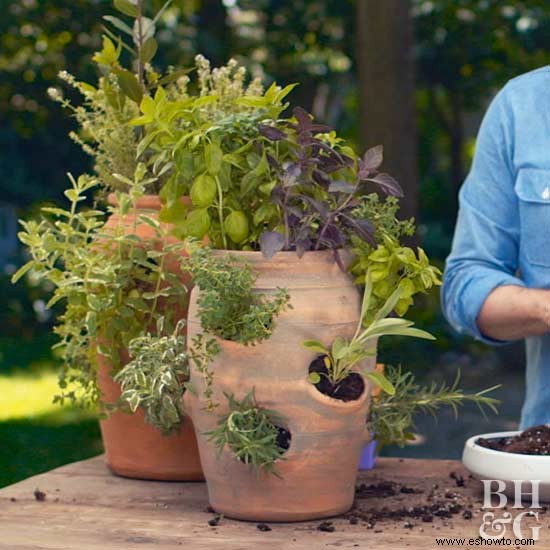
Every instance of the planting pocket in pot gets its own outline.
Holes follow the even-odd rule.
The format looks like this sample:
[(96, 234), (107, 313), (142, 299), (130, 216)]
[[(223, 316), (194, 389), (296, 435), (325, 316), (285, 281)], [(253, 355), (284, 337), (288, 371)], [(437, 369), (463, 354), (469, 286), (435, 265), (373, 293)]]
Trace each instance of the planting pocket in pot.
[(550, 170), (534, 169), (521, 169), (518, 174), (515, 186), (515, 191), (518, 198), (520, 218), (520, 253), (530, 263), (543, 266), (550, 267), (550, 256), (547, 249), (547, 235), (550, 231)]

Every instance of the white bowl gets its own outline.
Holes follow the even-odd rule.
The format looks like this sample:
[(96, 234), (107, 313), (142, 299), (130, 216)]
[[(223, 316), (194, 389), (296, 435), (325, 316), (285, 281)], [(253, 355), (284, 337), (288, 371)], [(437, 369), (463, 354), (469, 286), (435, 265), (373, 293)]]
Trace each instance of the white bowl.
[[(550, 502), (550, 456), (542, 456), (503, 452), (485, 448), (475, 443), (478, 438), (490, 439), (516, 436), (522, 431), (510, 431), (477, 435), (470, 438), (466, 441), (463, 453), (462, 461), (466, 469), (478, 480), (500, 480), (506, 483), (505, 493), (509, 496), (514, 497), (514, 484), (512, 480), (528, 481), (533, 480), (540, 480), (539, 495), (541, 501)], [(522, 491), (531, 492), (530, 484), (523, 484)], [(492, 483), (491, 488), (496, 489), (496, 485)]]

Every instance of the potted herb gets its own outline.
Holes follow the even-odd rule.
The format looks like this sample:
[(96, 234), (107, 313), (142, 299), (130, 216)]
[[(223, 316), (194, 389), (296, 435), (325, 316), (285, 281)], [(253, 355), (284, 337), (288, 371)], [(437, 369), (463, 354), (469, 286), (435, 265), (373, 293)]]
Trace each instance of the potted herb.
[[(276, 297), (284, 285), (291, 306), (278, 312), (273, 329), (273, 315), (269, 316), (270, 336), (265, 338), (265, 324), (256, 320), (254, 308), (245, 317), (244, 331), (229, 335), (217, 331), (216, 327), (226, 327), (225, 312), (215, 304), (224, 304), (232, 288), (222, 287), (216, 292), (210, 273), (216, 275), (223, 264), (223, 271), (244, 271), (246, 265), (237, 260), (243, 253), (235, 255), (231, 265), (214, 262), (200, 278), (191, 267), (197, 290), (192, 292), (189, 316), (188, 335), (191, 340), (204, 332), (215, 335), (220, 350), (207, 367), (212, 379), (210, 399), (206, 400), (204, 378), (195, 368), (190, 371), (190, 389), (184, 398), (197, 429), (202, 462), (208, 484), (210, 503), (217, 511), (239, 519), (290, 521), (329, 516), (344, 512), (351, 506), (360, 450), (370, 436), (366, 423), (369, 404), (368, 380), (392, 392), (384, 377), (372, 371), (377, 337), (390, 334), (430, 337), (403, 320), (376, 318), (371, 322), (365, 320), (372, 286), (368, 280), (362, 309), (358, 309), (357, 290), (348, 274), (337, 265), (330, 251), (306, 252), (301, 260), (294, 252), (281, 252), (270, 261), (255, 253), (248, 253), (247, 263), (256, 273), (255, 287)], [(255, 340), (238, 341), (235, 336), (249, 333)], [(312, 340), (313, 335), (328, 344)], [(218, 326), (210, 320), (222, 321)]]
[[(197, 425), (201, 458), (206, 474), (211, 504), (219, 511), (238, 518), (294, 520), (332, 515), (350, 507), (360, 448), (369, 436), (365, 424), (369, 399), (369, 381), (392, 391), (385, 378), (373, 372), (377, 338), (387, 333), (429, 337), (400, 318), (385, 319), (393, 311), (403, 315), (411, 304), (413, 295), (438, 283), (438, 273), (420, 249), (417, 253), (399, 244), (401, 236), (411, 232), (413, 224), (395, 219), (396, 199), (378, 199), (376, 189), (396, 198), (402, 193), (395, 179), (380, 171), (383, 151), (378, 146), (359, 158), (330, 128), (316, 123), (303, 109), (296, 108), (291, 119), (280, 119), (280, 101), (289, 90), (272, 86), (262, 98), (228, 98), (228, 105), (255, 105), (255, 116), (233, 111), (223, 120), (209, 121), (208, 96), (198, 114), (163, 98), (151, 116), (144, 115), (132, 123), (143, 126), (144, 152), (154, 163), (183, 158), (170, 167), (175, 181), (159, 192), (166, 202), (165, 215), (179, 238), (209, 238), (213, 251), (195, 250), (184, 263), (196, 286), (191, 295), (188, 325), (188, 353), (209, 338), (217, 348), (210, 361), (190, 370), (190, 382), (183, 401)], [(191, 203), (183, 208), (169, 206), (183, 194), (191, 195)], [(354, 283), (366, 286), (363, 302)]]
[[(227, 66), (212, 70), (205, 59), (198, 56), (196, 93), (187, 75), (192, 69), (173, 69), (161, 72), (153, 64), (158, 45), (154, 35), (169, 2), (155, 15), (147, 18), (143, 2), (114, 1), (118, 16), (106, 16), (102, 48), (93, 57), (100, 76), (95, 84), (81, 82), (63, 70), (59, 77), (82, 96), (83, 103), (75, 105), (57, 88), (49, 89), (49, 95), (72, 113), (80, 127), (70, 137), (94, 158), (94, 188), (87, 187), (88, 178), (79, 178), (66, 193), (72, 207), (45, 211), (45, 221), (26, 224), (21, 239), (29, 245), (34, 259), (22, 271), (33, 268), (57, 287), (54, 300), (64, 302), (66, 309), (56, 330), (60, 335), (65, 364), (61, 377), (61, 387), (74, 380), (83, 390), (62, 391), (62, 395), (101, 405), (109, 414), (100, 420), (107, 464), (115, 473), (136, 477), (171, 479), (196, 479), (202, 477), (192, 426), (188, 418), (182, 425), (159, 426), (143, 395), (126, 389), (129, 384), (154, 382), (153, 372), (134, 378), (148, 363), (138, 352), (140, 338), (166, 339), (175, 324), (186, 317), (189, 277), (180, 268), (177, 258), (185, 253), (168, 222), (190, 205), (189, 193), (195, 202), (204, 199), (204, 189), (188, 189), (179, 194), (181, 171), (186, 164), (186, 152), (173, 147), (173, 156), (163, 156), (151, 142), (158, 137), (153, 130), (145, 135), (142, 126), (162, 111), (162, 125), (170, 125), (180, 110), (190, 114), (194, 126), (225, 124), (236, 114), (253, 123), (258, 117), (256, 103), (264, 100), (264, 90), (256, 79), (246, 85), (244, 70), (231, 60)], [(98, 270), (110, 269), (114, 275), (109, 288), (101, 281), (102, 274), (83, 270), (92, 259)], [(166, 397), (163, 392), (155, 396), (162, 399), (174, 420), (174, 395)], [(272, 88), (268, 100), (280, 111), (283, 95)], [(96, 201), (94, 210), (78, 209), (93, 190)], [(216, 161), (216, 152), (205, 144), (204, 153), (212, 166)], [(164, 319), (163, 332), (158, 332), (158, 320)], [(171, 435), (162, 438), (154, 426)], [(176, 376), (178, 384), (185, 381), (180, 371)], [(119, 308), (103, 307), (112, 300)], [(75, 312), (75, 292), (80, 308)], [(152, 281), (152, 274), (158, 275), (157, 284)], [(93, 285), (88, 279), (95, 273)], [(132, 369), (122, 369), (131, 362)], [(200, 223), (200, 215), (192, 218)], [(76, 281), (66, 287), (67, 280)], [(102, 205), (107, 197), (108, 207)]]
[[(373, 369), (378, 338), (393, 335), (432, 338), (405, 319), (388, 316), (400, 299), (400, 288), (374, 314), (369, 307), (374, 286), (368, 273), (361, 307), (357, 310), (357, 291), (348, 276), (327, 253), (306, 252), (301, 259), (293, 252), (281, 252), (269, 261), (256, 253), (228, 253), (202, 250), (193, 252), (186, 262), (196, 284), (191, 296), (188, 325), (189, 349), (193, 349), (197, 340), (212, 338), (216, 346), (211, 361), (191, 370), (184, 402), (195, 423), (212, 508), (233, 518), (258, 521), (294, 521), (332, 516), (347, 511), (352, 505), (360, 451), (374, 432), (382, 443), (405, 441), (412, 422), (412, 415), (417, 409), (433, 411), (442, 403), (453, 406), (467, 399), (493, 407), (494, 401), (483, 393), (468, 397), (455, 387), (423, 390), (410, 378), (390, 369), (387, 376)], [(371, 390), (378, 387), (381, 391), (372, 398), (373, 407), (369, 412)]]
[[(100, 420), (107, 465), (116, 473), (134, 477), (169, 479), (201, 479), (202, 475), (193, 428), (189, 419), (172, 430), (172, 435), (163, 437), (145, 421), (141, 406), (131, 416), (118, 411), (122, 408), (128, 409), (127, 400), (120, 401), (120, 386), (111, 378), (128, 360), (128, 346), (132, 340), (155, 328), (161, 318), (167, 331), (186, 315), (186, 291), (190, 278), (180, 270), (176, 259), (182, 252), (158, 218), (160, 203), (157, 193), (166, 178), (164, 174), (136, 158), (141, 135), (128, 122), (139, 115), (143, 97), (155, 93), (163, 85), (169, 93), (179, 91), (179, 80), (187, 71), (170, 70), (160, 75), (151, 64), (157, 49), (155, 29), (168, 3), (152, 18), (144, 16), (141, 2), (118, 0), (114, 4), (120, 17), (106, 16), (107, 24), (129, 36), (125, 41), (106, 27), (102, 49), (93, 56), (100, 76), (94, 85), (78, 81), (64, 70), (59, 77), (82, 95), (84, 103), (74, 106), (57, 87), (49, 89), (49, 95), (72, 112), (80, 128), (70, 136), (93, 157), (95, 175), (71, 179), (71, 187), (64, 192), (71, 205), (66, 208), (45, 208), (42, 221), (24, 221), (20, 238), (29, 248), (32, 259), (14, 278), (14, 282), (31, 268), (43, 279), (50, 281), (55, 289), (50, 305), (60, 301), (64, 309), (55, 329), (64, 363), (60, 376), (61, 394), (57, 400), (69, 399), (94, 406), (101, 402), (103, 412), (111, 412)], [(84, 208), (93, 193), (97, 200), (92, 208)], [(109, 193), (109, 206), (105, 208), (102, 201)]]
[[(43, 207), (41, 221), (25, 221), (19, 236), (28, 249), (32, 259), (13, 276), (14, 283), (31, 268), (37, 277), (50, 282), (55, 290), (48, 306), (58, 303), (63, 307), (54, 330), (59, 338), (58, 348), (64, 361), (59, 380), (61, 393), (55, 399), (61, 403), (67, 400), (90, 406), (101, 404), (104, 413), (113, 413), (100, 420), (108, 467), (119, 475), (157, 479), (202, 479), (193, 426), (189, 418), (173, 426), (169, 437), (164, 438), (151, 426), (145, 423), (143, 410), (131, 407), (135, 414), (128, 415), (116, 410), (134, 401), (120, 396), (120, 387), (110, 378), (129, 360), (127, 351), (133, 339), (142, 337), (149, 328), (159, 327), (168, 334), (185, 315), (188, 275), (176, 269), (181, 246), (169, 240), (167, 227), (145, 213), (135, 216), (131, 232), (124, 223), (113, 224), (114, 219), (122, 221), (144, 194), (143, 168), (138, 164), (134, 180), (126, 193), (117, 192), (117, 205), (108, 207), (109, 218), (106, 222), (105, 212), (81, 206), (97, 186), (97, 180), (87, 176), (71, 179), (72, 186), (65, 192), (70, 204), (69, 209)], [(179, 402), (181, 394), (174, 396), (163, 386), (159, 395), (165, 406)]]

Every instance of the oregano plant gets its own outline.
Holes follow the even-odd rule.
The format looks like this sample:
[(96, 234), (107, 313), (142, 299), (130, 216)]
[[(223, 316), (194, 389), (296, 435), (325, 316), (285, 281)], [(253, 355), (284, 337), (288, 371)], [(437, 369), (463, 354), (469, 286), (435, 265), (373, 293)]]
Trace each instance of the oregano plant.
[[(65, 193), (69, 203), (68, 209), (48, 207), (42, 208), (42, 220), (21, 221), (23, 229), (18, 236), (28, 249), (32, 259), (15, 273), (12, 280), (16, 282), (27, 271), (32, 270), (38, 279), (50, 282), (54, 288), (48, 307), (58, 303), (63, 307), (54, 330), (60, 340), (55, 347), (59, 349), (63, 360), (60, 381), (61, 394), (56, 398), (61, 402), (66, 398), (87, 403), (96, 403), (100, 397), (96, 383), (97, 353), (103, 355), (117, 372), (121, 365), (121, 352), (135, 338), (142, 335), (163, 316), (167, 331), (177, 320), (174, 316), (182, 308), (186, 290), (178, 276), (168, 268), (169, 261), (182, 247), (181, 243), (169, 242), (166, 232), (158, 221), (145, 214), (134, 217), (134, 227), (107, 226), (104, 211), (85, 206), (87, 197), (97, 186), (97, 179), (84, 175), (76, 179), (70, 176), (71, 186)], [(108, 213), (122, 220), (143, 194), (148, 181), (143, 167), (138, 164), (133, 180), (125, 179), (128, 193), (117, 192), (117, 205), (108, 207)], [(137, 223), (146, 224), (152, 229), (155, 246), (145, 245), (135, 234)]]

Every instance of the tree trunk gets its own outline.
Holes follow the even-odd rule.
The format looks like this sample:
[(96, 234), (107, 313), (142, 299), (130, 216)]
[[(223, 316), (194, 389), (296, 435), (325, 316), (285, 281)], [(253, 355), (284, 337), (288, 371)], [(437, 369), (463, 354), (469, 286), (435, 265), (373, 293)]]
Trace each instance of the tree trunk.
[(415, 87), (413, 49), (413, 27), (410, 0), (356, 0), (356, 67), (359, 85), (360, 123), (360, 139), (362, 147), (371, 147), (378, 144), (384, 144), (384, 169), (399, 180), (405, 192), (401, 205), (401, 216), (408, 217), (418, 215), (417, 150), (416, 118), (414, 93)]

